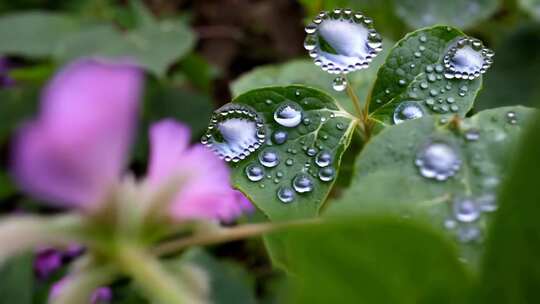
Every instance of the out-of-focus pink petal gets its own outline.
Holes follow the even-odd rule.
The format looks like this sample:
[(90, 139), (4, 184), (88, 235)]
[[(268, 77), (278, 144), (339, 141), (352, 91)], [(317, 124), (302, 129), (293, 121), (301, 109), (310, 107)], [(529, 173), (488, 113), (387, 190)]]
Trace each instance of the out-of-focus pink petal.
[(23, 189), (36, 197), (60, 206), (78, 207), (84, 209), (93, 209), (119, 178), (124, 166), (135, 129), (137, 111), (142, 83), (142, 72), (134, 66), (126, 64), (116, 64), (95, 59), (85, 59), (73, 63), (57, 74), (44, 91), (41, 103), (41, 110), (37, 119), (21, 128), (15, 137), (12, 154), (12, 168), (15, 178)]
[[(94, 304), (109, 303), (112, 299), (113, 295), (110, 287), (99, 287), (93, 291), (88, 302), (90, 304)], [(56, 298), (57, 298), (63, 293), (65, 289), (67, 284), (69, 284), (72, 278), (67, 276), (53, 284), (49, 292), (49, 301), (52, 302)]]
[(171, 120), (166, 120), (157, 123), (151, 127), (150, 135), (151, 145), (151, 160), (149, 170), (149, 178), (152, 183), (160, 183), (174, 176), (183, 176), (185, 179), (170, 208), (170, 214), (175, 220), (198, 219), (230, 221), (242, 214), (246, 209), (245, 201), (239, 198), (238, 193), (231, 188), (228, 166), (214, 154), (201, 145), (188, 146), (187, 128)]

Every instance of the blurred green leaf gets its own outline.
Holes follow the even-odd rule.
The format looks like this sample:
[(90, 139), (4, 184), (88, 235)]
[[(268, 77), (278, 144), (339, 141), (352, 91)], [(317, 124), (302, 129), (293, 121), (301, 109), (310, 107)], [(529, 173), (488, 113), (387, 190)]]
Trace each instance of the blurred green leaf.
[(74, 33), (78, 30), (79, 26), (78, 22), (74, 19), (65, 15), (37, 11), (14, 14), (10, 14), (0, 17), (0, 47), (0, 54), (19, 55), (33, 57), (43, 57), (50, 56), (54, 51), (58, 44), (69, 35)]
[[(516, 145), (523, 127), (536, 111), (521, 107), (508, 107), (483, 111), (470, 118), (443, 125), (438, 124), (438, 119), (430, 117), (410, 121), (387, 128), (369, 142), (356, 160), (355, 173), (351, 186), (338, 201), (329, 203), (328, 213), (336, 215), (345, 215), (353, 213), (389, 213), (426, 220), (442, 231), (446, 220), (451, 219), (455, 222), (452, 202), (456, 198), (470, 197), (479, 200), (496, 194), (498, 182), (504, 179), (512, 157), (516, 152)], [(461, 161), (460, 167), (454, 176), (444, 181), (426, 178), (421, 175), (415, 161), (419, 152), (432, 142), (444, 143), (452, 147)], [(459, 239), (472, 229), (481, 233), (489, 219), (487, 212), (472, 226), (464, 225), (448, 230), (449, 234)], [(463, 254), (474, 267), (481, 249), (478, 239), (463, 240)], [(517, 124), (508, 123), (507, 113), (512, 111), (516, 114)], [(479, 135), (477, 140), (466, 140), (469, 131)]]
[(292, 303), (331, 303), (337, 301), (342, 303), (416, 304), (429, 303), (465, 303), (472, 283), (471, 278), (457, 258), (455, 248), (442, 237), (425, 226), (390, 217), (355, 217), (341, 219), (321, 224), (292, 229), (285, 233), (287, 253), (293, 267), (294, 297)]
[[(350, 141), (355, 125), (353, 117), (339, 108), (333, 98), (317, 90), (301, 86), (290, 86), (286, 87), (270, 87), (250, 91), (239, 96), (232, 101), (236, 104), (244, 104), (250, 106), (261, 115), (265, 122), (268, 139), (274, 131), (283, 130), (289, 134), (286, 143), (271, 146), (279, 155), (279, 165), (272, 168), (265, 168), (265, 175), (271, 177), (258, 182), (251, 182), (246, 175), (246, 167), (253, 163), (259, 163), (258, 157), (261, 152), (253, 153), (240, 162), (232, 165), (233, 171), (232, 177), (234, 186), (244, 193), (272, 220), (276, 220), (316, 216), (329, 193), (335, 181), (335, 176), (339, 170), (341, 158)], [(286, 102), (294, 102), (303, 108), (303, 118), (311, 120), (309, 124), (301, 123), (293, 128), (285, 128), (274, 121), (274, 112)], [(295, 193), (295, 198), (292, 202), (286, 203), (281, 202), (277, 196), (278, 189), (285, 186), (290, 187), (295, 176), (302, 171), (313, 180), (313, 191), (304, 193)], [(329, 168), (335, 170), (334, 177), (326, 182), (321, 181), (318, 176), (320, 168), (315, 164), (315, 155), (308, 156), (306, 149), (313, 148), (317, 151), (323, 149), (329, 152), (332, 157), (332, 162)], [(261, 146), (260, 151), (264, 151), (269, 144)]]
[[(474, 80), (446, 79), (443, 74), (443, 58), (448, 48), (460, 37), (465, 35), (459, 30), (444, 26), (437, 26), (419, 30), (409, 34), (396, 44), (379, 70), (372, 92), (369, 106), (371, 118), (384, 125), (392, 124), (392, 119), (395, 108), (405, 101), (411, 102), (423, 108), (425, 113), (451, 115), (458, 112), (462, 117), (471, 109), (476, 95), (480, 89), (482, 81), (480, 77)], [(462, 87), (467, 89), (465, 96), (458, 95)]]
[(540, 0), (519, 0), (519, 2), (522, 8), (528, 12), (531, 16), (537, 20), (540, 20)]
[(211, 303), (218, 304), (227, 304), (231, 303), (242, 304), (253, 304), (257, 303), (254, 292), (254, 285), (249, 273), (238, 264), (230, 262), (220, 261), (199, 248), (192, 248), (182, 256), (182, 262), (198, 267), (208, 275), (210, 286), (210, 297)]
[(537, 290), (540, 285), (540, 225), (538, 219), (540, 212), (540, 189), (538, 185), (538, 176), (540, 164), (540, 118), (537, 113), (531, 121), (530, 127), (524, 135), (515, 158), (515, 162), (501, 190), (499, 198), (500, 206), (486, 241), (486, 254), (483, 263), (482, 281), (480, 286), (482, 299), (476, 303), (499, 303), (503, 304), (518, 303), (540, 303), (540, 295)]
[(0, 169), (0, 202), (1, 202), (8, 197), (16, 193), (16, 188), (14, 184), (12, 183), (11, 179), (8, 174), (8, 173)]
[(217, 71), (206, 59), (196, 53), (192, 53), (185, 56), (179, 63), (180, 69), (179, 73), (184, 76), (190, 81), (192, 85), (199, 89), (209, 93), (212, 91), (212, 86), (214, 78), (217, 76)]
[(4, 262), (0, 267), (0, 303), (3, 304), (13, 303), (22, 304), (32, 304), (32, 292), (34, 288), (33, 255), (29, 254), (24, 254), (10, 259)]
[[(282, 86), (294, 84), (299, 84), (309, 86), (323, 90), (338, 100), (341, 106), (346, 109), (349, 113), (354, 113), (354, 108), (352, 103), (345, 91), (339, 92), (332, 89), (332, 81), (337, 76), (328, 74), (314, 64), (312, 60), (295, 60), (282, 64), (259, 67), (243, 75), (230, 85), (233, 96), (237, 96), (250, 90), (268, 86)], [(377, 70), (382, 64), (386, 56), (387, 52), (383, 52), (376, 57), (368, 69), (349, 74), (347, 77), (351, 86), (359, 97), (363, 103), (367, 100), (371, 87), (376, 77)], [(384, 44), (389, 47), (392, 43), (385, 40)]]
[(462, 28), (468, 28), (491, 16), (495, 12), (499, 5), (500, 0), (455, 0), (451, 1), (415, 0), (399, 0), (395, 2), (396, 14), (402, 18), (411, 28), (419, 28), (427, 26), (431, 26), (437, 24), (444, 24)]
[(540, 72), (540, 29), (540, 24), (531, 24), (519, 27), (516, 31), (505, 37), (501, 44), (496, 46), (494, 63), (492, 67), (484, 76), (484, 88), (480, 93), (478, 99), (475, 104), (475, 108), (482, 109), (513, 105), (522, 105), (538, 107), (537, 99), (540, 100)]

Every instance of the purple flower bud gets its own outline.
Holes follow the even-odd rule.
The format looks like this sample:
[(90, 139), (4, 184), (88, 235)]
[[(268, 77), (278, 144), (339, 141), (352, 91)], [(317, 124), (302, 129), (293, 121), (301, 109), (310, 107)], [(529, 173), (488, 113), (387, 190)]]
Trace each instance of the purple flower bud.
[(14, 80), (12, 79), (8, 76), (8, 72), (12, 69), (12, 65), (10, 61), (6, 58), (4, 57), (0, 57), (0, 88), (4, 87), (8, 87), (14, 85)]
[(59, 251), (52, 248), (46, 248), (44, 249), (38, 250), (34, 262), (34, 271), (39, 279), (44, 279), (46, 278), (56, 271), (62, 266), (63, 262), (63, 254)]
[(40, 113), (36, 120), (26, 123), (18, 132), (14, 141), (12, 155), (12, 171), (20, 186), (26, 191), (36, 197), (61, 207), (74, 207), (87, 211), (91, 211), (99, 207), (101, 202), (122, 174), (136, 125), (136, 118), (142, 82), (142, 72), (134, 66), (127, 64), (116, 64), (106, 61), (91, 59), (84, 59), (69, 65), (54, 77), (42, 94)]

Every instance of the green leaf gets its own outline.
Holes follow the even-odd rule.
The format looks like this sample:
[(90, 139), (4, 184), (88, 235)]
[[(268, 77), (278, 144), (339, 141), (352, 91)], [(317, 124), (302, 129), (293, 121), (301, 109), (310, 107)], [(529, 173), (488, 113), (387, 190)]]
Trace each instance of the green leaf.
[(79, 24), (73, 19), (67, 16), (53, 13), (39, 12), (35, 11), (16, 14), (5, 15), (0, 18), (0, 48), (0, 54), (19, 55), (34, 57), (41, 57), (50, 56), (58, 44), (67, 36), (77, 31)]
[(201, 249), (199, 248), (192, 248), (182, 256), (182, 261), (189, 264), (197, 267), (203, 270), (208, 276), (210, 287), (210, 302), (216, 304), (224, 304), (231, 303), (246, 304), (257, 303), (255, 296), (253, 283), (249, 276), (249, 273), (238, 264), (227, 262), (219, 261)]
[(32, 116), (36, 110), (38, 97), (37, 90), (32, 87), (14, 87), (16, 88), (2, 89), (0, 91), (0, 145), (6, 143), (8, 138), (18, 125), (23, 122), (23, 120)]
[[(404, 101), (411, 101), (423, 107), (426, 113), (450, 115), (457, 113), (463, 116), (471, 109), (475, 98), (481, 86), (482, 80), (478, 78), (474, 80), (446, 79), (443, 74), (443, 58), (448, 48), (460, 37), (465, 36), (459, 30), (444, 26), (437, 26), (429, 28), (422, 29), (409, 34), (398, 42), (387, 57), (385, 62), (379, 70), (371, 96), (369, 107), (371, 118), (384, 125), (392, 124), (392, 118), (395, 108)], [(459, 93), (464, 86), (467, 90), (465, 96), (461, 97)], [(427, 104), (433, 102), (432, 106)]]
[(528, 12), (531, 16), (537, 20), (540, 20), (540, 1), (538, 0), (519, 0), (519, 2), (522, 8)]
[[(480, 199), (496, 194), (498, 182), (504, 178), (523, 126), (535, 111), (531, 109), (520, 107), (508, 107), (481, 112), (470, 118), (462, 120), (456, 118), (448, 124), (442, 125), (434, 117), (427, 117), (387, 128), (369, 142), (357, 159), (351, 188), (346, 191), (341, 199), (331, 204), (327, 212), (337, 215), (356, 213), (389, 213), (428, 220), (438, 229), (443, 229), (446, 219), (454, 219), (452, 202), (456, 198), (470, 197), (474, 199)], [(443, 142), (453, 147), (461, 161), (460, 167), (454, 176), (444, 181), (438, 181), (422, 176), (415, 162), (418, 153), (431, 142)], [(488, 213), (484, 213), (473, 226), (463, 225), (449, 231), (449, 235), (458, 238), (470, 228), (481, 233), (489, 218)], [(463, 255), (475, 266), (481, 245), (477, 238), (463, 243)], [(479, 138), (475, 141), (466, 140), (465, 135), (472, 131), (478, 132)], [(517, 118), (517, 124), (508, 123), (507, 114), (513, 110)]]
[(540, 189), (538, 185), (538, 177), (540, 165), (540, 118), (537, 113), (531, 123), (530, 127), (525, 133), (518, 148), (514, 163), (502, 188), (499, 196), (500, 208), (490, 229), (486, 244), (486, 254), (483, 262), (482, 282), (480, 286), (482, 299), (476, 303), (540, 303), (540, 296), (537, 289), (540, 284), (540, 264), (538, 260), (540, 256), (540, 226), (537, 218), (540, 213)]
[(12, 182), (10, 177), (9, 177), (8, 173), (0, 169), (0, 201), (4, 200), (10, 196), (14, 195), (17, 191), (17, 190), (15, 186)]
[(356, 217), (344, 218), (330, 222), (299, 228), (283, 233), (286, 240), (287, 253), (293, 267), (294, 297), (292, 303), (331, 303), (339, 299), (340, 303), (420, 304), (425, 303), (465, 303), (471, 284), (471, 278), (457, 258), (454, 246), (428, 227), (390, 217)]
[[(338, 100), (341, 106), (346, 109), (349, 113), (354, 113), (354, 108), (352, 102), (345, 92), (338, 92), (332, 89), (332, 81), (337, 76), (328, 74), (314, 64), (312, 60), (295, 60), (282, 64), (259, 67), (243, 75), (231, 84), (231, 90), (234, 97), (250, 90), (268, 86), (282, 86), (294, 84), (299, 84), (309, 86), (323, 90)], [(349, 74), (347, 77), (351, 86), (362, 102), (367, 100), (372, 84), (375, 79), (377, 70), (382, 64), (386, 55), (386, 51), (378, 55), (370, 65), (368, 69)], [(385, 41), (384, 44), (388, 46), (392, 43)]]
[[(247, 166), (254, 163), (259, 163), (258, 156), (269, 144), (268, 143), (242, 161), (233, 165), (233, 184), (244, 193), (272, 220), (276, 220), (316, 216), (333, 186), (335, 179), (327, 182), (320, 181), (318, 175), (319, 169), (314, 161), (315, 157), (311, 157), (306, 154), (306, 148), (324, 149), (331, 153), (333, 161), (331, 165), (336, 172), (336, 177), (340, 164), (341, 156), (349, 144), (355, 125), (355, 119), (340, 108), (333, 98), (317, 90), (301, 86), (263, 88), (247, 92), (234, 99), (233, 103), (249, 105), (263, 117), (269, 138), (274, 131), (283, 130), (288, 131), (288, 140), (284, 144), (271, 146), (279, 155), (280, 161), (279, 165), (273, 168), (265, 168), (266, 174), (271, 178), (265, 178), (259, 182), (252, 182), (247, 179), (245, 171)], [(286, 128), (281, 126), (274, 121), (274, 111), (285, 102), (294, 102), (303, 108), (303, 118), (309, 118), (311, 122), (307, 125), (303, 123), (294, 128)], [(277, 191), (280, 186), (291, 186), (293, 178), (300, 172), (304, 172), (312, 177), (314, 185), (313, 191), (305, 193), (296, 193), (295, 200), (287, 204), (281, 202), (277, 197)]]
[(480, 93), (475, 103), (475, 109), (482, 109), (514, 105), (521, 105), (538, 107), (537, 101), (540, 100), (540, 86), (536, 85), (540, 82), (540, 62), (538, 54), (540, 54), (540, 23), (523, 25), (508, 35), (505, 35), (500, 44), (496, 45), (495, 50), (496, 55), (493, 66), (484, 76), (484, 89)]
[(3, 263), (0, 267), (0, 277), (2, 278), (0, 281), (0, 304), (16, 303), (19, 304), (32, 304), (32, 292), (34, 288), (33, 255), (31, 254), (24, 254), (12, 258)]
[(417, 28), (439, 24), (446, 24), (461, 28), (468, 28), (491, 16), (497, 9), (499, 5), (499, 0), (463, 0), (443, 1), (421, 0), (400, 0), (395, 2), (395, 6), (396, 14), (402, 18), (410, 27)]

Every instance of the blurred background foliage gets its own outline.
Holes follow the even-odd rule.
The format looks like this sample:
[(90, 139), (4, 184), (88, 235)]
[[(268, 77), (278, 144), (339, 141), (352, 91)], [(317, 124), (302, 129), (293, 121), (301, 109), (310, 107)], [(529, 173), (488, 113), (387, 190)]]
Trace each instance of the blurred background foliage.
[[(347, 7), (359, 10), (374, 19), (376, 28), (383, 34), (385, 50), (409, 31), (432, 24), (449, 24), (463, 29), (466, 33), (481, 39), (496, 52), (495, 63), (484, 79), (484, 87), (475, 106), (477, 110), (509, 105), (536, 105), (540, 97), (540, 1), (536, 0), (201, 0), (70, 0), (0, 0), (0, 209), (3, 213), (22, 212), (58, 212), (37, 205), (21, 195), (9, 178), (8, 169), (9, 134), (26, 119), (36, 113), (40, 89), (57, 69), (71, 60), (80, 56), (133, 57), (147, 70), (147, 83), (141, 120), (139, 141), (134, 151), (132, 167), (138, 173), (144, 171), (148, 146), (146, 132), (149, 124), (164, 117), (173, 117), (191, 125), (195, 141), (204, 129), (213, 110), (240, 93), (256, 87), (278, 84), (302, 83), (321, 88), (335, 96), (346, 108), (350, 108), (345, 93), (332, 92), (330, 83), (332, 78), (310, 63), (302, 46), (304, 37), (303, 27), (319, 10)], [(212, 274), (216, 303), (279, 303), (286, 289), (282, 274), (272, 269), (261, 242), (257, 239), (212, 247), (209, 251), (195, 250), (185, 257), (195, 261)], [(35, 280), (32, 274), (32, 254), (15, 258), (0, 270), (0, 303), (44, 303), (48, 287), (60, 274), (45, 282)], [(370, 69), (352, 75), (351, 82), (360, 97), (367, 97), (379, 64), (385, 59), (382, 54)], [(128, 283), (120, 282), (115, 286), (116, 303), (144, 303)], [(255, 214), (248, 221), (264, 221), (262, 214)]]

